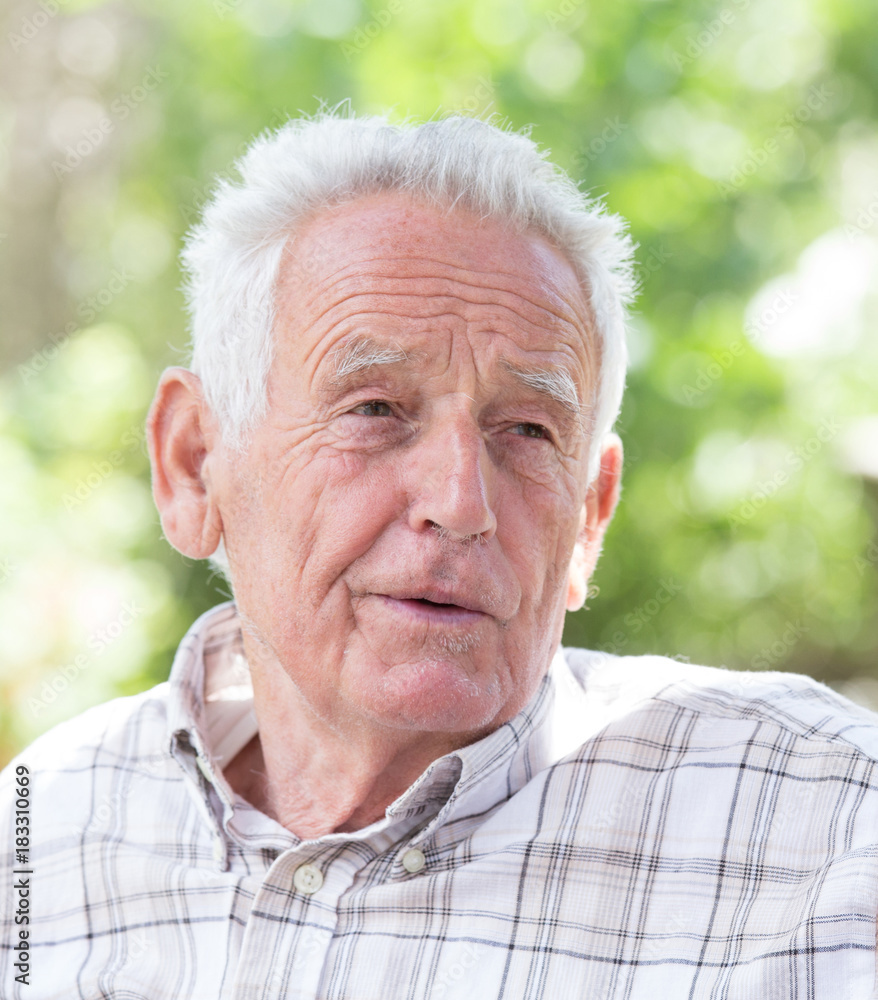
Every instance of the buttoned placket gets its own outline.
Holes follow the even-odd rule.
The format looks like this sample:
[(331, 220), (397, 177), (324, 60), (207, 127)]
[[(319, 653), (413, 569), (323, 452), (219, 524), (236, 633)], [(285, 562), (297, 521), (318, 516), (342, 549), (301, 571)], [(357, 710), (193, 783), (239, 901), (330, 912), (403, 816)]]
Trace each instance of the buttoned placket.
[[(327, 971), (339, 961), (334, 949), (344, 947), (344, 938), (337, 933), (346, 895), (366, 878), (376, 887), (429, 875), (430, 865), (452, 851), (457, 837), (449, 838), (442, 826), (471, 809), (480, 788), (492, 800), (501, 800), (507, 790), (509, 759), (508, 737), (499, 737), (492, 752), (487, 746), (465, 765), (458, 754), (436, 761), (389, 811), (386, 820), (353, 834), (330, 834), (316, 841), (299, 842), (280, 851), (256, 889), (244, 930), (233, 981), (227, 980), (221, 1000), (267, 1000), (281, 996), (286, 1000), (312, 1000), (325, 994)], [(247, 854), (254, 850), (236, 828), (233, 802), (223, 827)], [(203, 767), (203, 773), (224, 788), (224, 780)], [(401, 829), (399, 839), (387, 839), (387, 827)], [(431, 800), (435, 806), (420, 818), (417, 813)], [(365, 875), (364, 870), (375, 863), (383, 868)], [(437, 836), (442, 845), (437, 855), (435, 844)]]
[[(330, 834), (318, 840), (290, 843), (296, 840), (263, 815), (264, 828), (259, 835), (245, 833), (236, 822), (236, 812), (244, 803), (236, 798), (208, 758), (197, 750), (198, 734), (181, 734), (181, 764), (197, 787), (192, 790), (215, 835), (222, 839), (223, 870), (228, 869), (226, 838), (236, 843), (250, 866), (259, 864), (272, 828), (279, 835), (273, 838), (278, 845), (285, 841), (261, 881), (252, 875), (244, 879), (255, 892), (242, 936), (234, 975), (227, 976), (221, 1000), (254, 1000), (258, 998), (312, 998), (321, 995), (321, 984), (335, 947), (340, 946), (337, 930), (344, 897), (363, 876), (364, 869), (375, 862), (383, 867), (376, 877), (377, 884), (419, 877), (428, 868), (427, 828), (436, 820), (433, 809), (423, 816), (422, 783), (429, 786), (429, 774), (405, 793), (408, 804), (370, 827), (352, 834)], [(225, 817), (220, 821), (216, 809), (225, 810)], [(460, 773), (451, 765), (452, 777)]]
[(350, 835), (331, 834), (319, 840), (302, 842), (284, 851), (273, 861), (254, 897), (247, 920), (234, 979), (223, 993), (223, 1000), (251, 1000), (282, 996), (286, 998), (312, 998), (322, 995), (325, 971), (332, 963), (332, 949), (342, 946), (337, 930), (344, 896), (363, 880), (366, 867), (377, 864), (381, 870), (369, 873), (376, 886), (421, 876), (428, 868), (429, 845), (424, 841), (424, 823), (411, 818), (403, 821), (403, 827), (415, 825), (401, 841), (392, 844), (390, 831), (400, 824), (391, 822), (387, 830), (376, 829), (369, 837), (369, 829)]
[(362, 843), (339, 849), (339, 845), (327, 845), (317, 851), (313, 842), (283, 852), (270, 867), (252, 903), (232, 988), (227, 1000), (255, 1000), (269, 997), (312, 998), (320, 995), (321, 983), (335, 939), (342, 897), (351, 889), (362, 869), (378, 855)]

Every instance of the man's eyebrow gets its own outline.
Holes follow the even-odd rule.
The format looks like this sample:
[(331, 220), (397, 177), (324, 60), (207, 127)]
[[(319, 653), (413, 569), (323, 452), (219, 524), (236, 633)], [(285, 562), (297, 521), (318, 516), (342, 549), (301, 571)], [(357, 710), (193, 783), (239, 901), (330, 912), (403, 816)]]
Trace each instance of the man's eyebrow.
[[(410, 360), (411, 355), (398, 346), (380, 343), (368, 337), (359, 337), (349, 341), (335, 350), (329, 358), (329, 370), (321, 380), (321, 388), (328, 390), (346, 389), (356, 375), (376, 367), (397, 365)], [(501, 363), (503, 368), (519, 382), (558, 403), (568, 414), (576, 419), (582, 429), (587, 410), (580, 399), (575, 380), (568, 370), (562, 367), (545, 368), (525, 366), (503, 359)]]
[(329, 358), (329, 370), (321, 380), (321, 386), (326, 389), (344, 389), (355, 375), (378, 366), (395, 365), (409, 360), (409, 355), (399, 347), (379, 343), (367, 337), (358, 337), (337, 348)]
[(580, 399), (575, 380), (567, 369), (560, 367), (547, 368), (525, 367), (504, 359), (502, 363), (504, 369), (523, 384), (558, 403), (572, 416), (576, 418), (582, 427), (587, 410)]

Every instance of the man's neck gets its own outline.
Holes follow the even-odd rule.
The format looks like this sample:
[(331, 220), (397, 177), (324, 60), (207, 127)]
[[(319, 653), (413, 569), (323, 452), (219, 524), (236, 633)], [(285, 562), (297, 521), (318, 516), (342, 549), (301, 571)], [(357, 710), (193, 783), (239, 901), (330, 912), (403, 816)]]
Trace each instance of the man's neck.
[(329, 725), (304, 704), (297, 689), (278, 665), (253, 662), (250, 653), (255, 709), (260, 731), (223, 771), (235, 792), (305, 841), (334, 832), (353, 832), (382, 819), (388, 806), (407, 790), (434, 760), (472, 741), (472, 737), (461, 739), (459, 734), (429, 734), (379, 727)]

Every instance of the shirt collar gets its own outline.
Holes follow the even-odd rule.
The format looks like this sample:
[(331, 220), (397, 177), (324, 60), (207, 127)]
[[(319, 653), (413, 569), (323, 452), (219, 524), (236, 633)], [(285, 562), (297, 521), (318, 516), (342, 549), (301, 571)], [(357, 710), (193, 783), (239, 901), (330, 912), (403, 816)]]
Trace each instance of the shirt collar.
[[(418, 815), (430, 820), (423, 828), (424, 837), (438, 825), (469, 814), (482, 813), (519, 791), (534, 775), (580, 745), (583, 740), (584, 690), (568, 667), (560, 648), (532, 698), (516, 716), (481, 740), (437, 759), (387, 810), (387, 818), (401, 819)], [(207, 611), (194, 623), (179, 646), (171, 672), (168, 736), (172, 752), (187, 744), (196, 752), (202, 773), (227, 807), (231, 808), (230, 791), (220, 772), (258, 731), (249, 672), (237, 613), (233, 601)]]

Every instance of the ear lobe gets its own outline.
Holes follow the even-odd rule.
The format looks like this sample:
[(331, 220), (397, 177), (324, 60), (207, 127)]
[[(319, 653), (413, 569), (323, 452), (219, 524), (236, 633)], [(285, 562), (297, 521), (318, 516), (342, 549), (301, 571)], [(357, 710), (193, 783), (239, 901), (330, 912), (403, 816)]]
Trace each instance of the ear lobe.
[(578, 540), (574, 546), (568, 578), (568, 586), (566, 604), (566, 611), (576, 611), (583, 607), (587, 594), (588, 577), (586, 552), (584, 543)]
[(587, 593), (588, 582), (595, 568), (605, 533), (614, 512), (619, 496), (622, 462), (622, 443), (616, 434), (609, 434), (603, 443), (599, 472), (590, 485), (580, 517), (580, 528), (571, 559), (566, 607), (568, 611), (578, 610), (583, 606)]
[(183, 554), (200, 560), (213, 554), (222, 536), (222, 522), (207, 474), (208, 459), (217, 438), (214, 422), (204, 402), (198, 377), (186, 369), (175, 367), (166, 370), (161, 377), (147, 421), (147, 437), (152, 468), (152, 489), (166, 539)]

